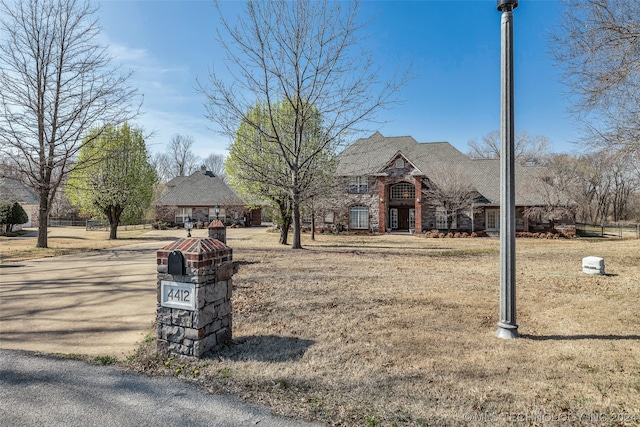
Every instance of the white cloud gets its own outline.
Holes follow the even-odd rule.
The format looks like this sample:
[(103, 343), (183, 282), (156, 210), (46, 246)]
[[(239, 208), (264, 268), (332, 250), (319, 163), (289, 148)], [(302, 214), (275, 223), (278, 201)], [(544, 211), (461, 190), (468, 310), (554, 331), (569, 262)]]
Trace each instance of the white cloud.
[(148, 58), (148, 53), (146, 49), (140, 48), (131, 48), (127, 46), (121, 44), (113, 43), (108, 43), (108, 52), (116, 61), (124, 64), (131, 63), (140, 63)]

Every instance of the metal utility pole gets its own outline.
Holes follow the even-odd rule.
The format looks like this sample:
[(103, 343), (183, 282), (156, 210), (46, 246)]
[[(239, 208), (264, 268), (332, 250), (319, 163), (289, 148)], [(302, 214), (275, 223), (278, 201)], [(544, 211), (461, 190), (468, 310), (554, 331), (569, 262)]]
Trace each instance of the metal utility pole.
[(496, 333), (497, 337), (505, 339), (518, 338), (516, 318), (515, 253), (515, 214), (514, 139), (515, 135), (514, 114), (513, 49), (513, 11), (518, 5), (518, 0), (497, 0), (497, 8), (502, 13), (501, 26), (501, 149), (500, 157), (501, 177), (500, 212), (500, 319)]

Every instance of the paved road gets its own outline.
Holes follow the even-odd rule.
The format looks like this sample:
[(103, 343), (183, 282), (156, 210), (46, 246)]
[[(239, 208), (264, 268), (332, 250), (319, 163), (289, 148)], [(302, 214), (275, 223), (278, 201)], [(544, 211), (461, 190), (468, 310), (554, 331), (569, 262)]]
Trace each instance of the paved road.
[(28, 354), (20, 351), (0, 350), (0, 427), (43, 426), (51, 427), (100, 426), (104, 427), (183, 426), (195, 427), (204, 426), (227, 427), (256, 426), (291, 427), (315, 425), (270, 415), (267, 409), (256, 405), (248, 405), (232, 397), (209, 395), (199, 390), (195, 385), (187, 384), (174, 378), (150, 378), (126, 372), (115, 367), (94, 365), (73, 360)]

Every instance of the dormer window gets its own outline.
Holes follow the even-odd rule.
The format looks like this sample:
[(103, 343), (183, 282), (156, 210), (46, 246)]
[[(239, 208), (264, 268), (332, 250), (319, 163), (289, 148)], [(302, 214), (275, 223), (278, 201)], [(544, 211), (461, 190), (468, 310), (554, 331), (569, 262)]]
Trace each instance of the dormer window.
[(395, 161), (395, 168), (400, 169), (401, 169), (405, 167), (405, 163), (404, 159), (400, 158), (397, 158)]

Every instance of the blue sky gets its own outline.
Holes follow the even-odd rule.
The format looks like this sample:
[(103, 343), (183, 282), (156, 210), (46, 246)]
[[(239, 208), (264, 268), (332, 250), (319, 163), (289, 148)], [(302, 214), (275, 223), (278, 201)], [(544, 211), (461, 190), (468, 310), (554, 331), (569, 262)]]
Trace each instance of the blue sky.
[[(371, 132), (378, 131), (387, 136), (411, 135), (420, 142), (447, 141), (465, 153), (470, 138), (478, 138), (499, 127), (500, 107), (500, 19), (495, 0), (464, 0), (380, 1), (369, 0), (361, 2), (362, 19), (376, 18), (366, 29), (367, 37), (364, 48), (371, 51), (383, 78), (411, 64), (415, 78), (400, 91), (401, 104), (380, 112), (377, 119), (383, 123), (369, 125)], [(135, 71), (132, 83), (144, 94), (143, 114), (136, 122), (155, 134), (147, 140), (153, 152), (161, 151), (174, 134), (190, 135), (195, 139), (194, 152), (203, 157), (211, 153), (225, 154), (230, 141), (214, 131), (214, 124), (205, 119), (204, 96), (196, 91), (196, 79), (206, 82), (209, 70), (213, 65), (219, 71), (223, 54), (216, 42), (217, 13), (211, 1), (133, 0), (123, 1), (101, 0), (99, 17), (103, 32), (102, 36), (119, 62)], [(566, 88), (561, 83), (561, 71), (549, 57), (548, 34), (561, 17), (561, 7), (556, 0), (522, 0), (514, 13), (515, 103), (516, 129), (550, 138), (553, 152), (569, 152), (580, 133), (566, 110), (569, 106)], [(240, 10), (240, 2), (224, 3), (225, 10)]]

